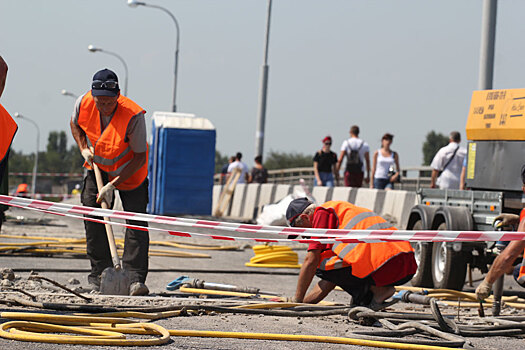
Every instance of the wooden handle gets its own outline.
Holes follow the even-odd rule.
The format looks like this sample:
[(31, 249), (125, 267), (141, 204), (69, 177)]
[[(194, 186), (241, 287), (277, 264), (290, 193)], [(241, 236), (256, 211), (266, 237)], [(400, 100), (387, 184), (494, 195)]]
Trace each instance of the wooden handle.
[[(118, 254), (117, 248), (115, 242), (112, 226), (109, 224), (105, 224), (106, 231), (110, 249), (113, 264), (116, 269), (121, 269), (120, 260)], [(104, 185), (101, 173), (96, 163), (93, 160), (92, 165), (94, 170), (97, 186), (99, 192)], [(104, 209), (109, 209), (108, 203), (103, 199), (100, 206)], [(104, 221), (110, 221), (109, 217), (104, 217)]]

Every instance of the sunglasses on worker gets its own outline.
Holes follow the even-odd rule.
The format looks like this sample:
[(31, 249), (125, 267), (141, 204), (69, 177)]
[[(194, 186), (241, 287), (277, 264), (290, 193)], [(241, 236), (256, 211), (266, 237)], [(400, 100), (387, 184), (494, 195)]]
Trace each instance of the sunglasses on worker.
[(119, 86), (117, 81), (113, 81), (109, 80), (110, 81), (104, 81), (96, 80), (92, 82), (92, 89), (118, 89)]

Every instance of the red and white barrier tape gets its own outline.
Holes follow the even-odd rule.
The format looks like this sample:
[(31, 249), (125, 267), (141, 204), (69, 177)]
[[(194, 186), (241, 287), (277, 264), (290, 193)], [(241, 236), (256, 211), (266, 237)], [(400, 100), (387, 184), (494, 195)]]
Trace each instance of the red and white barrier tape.
[(68, 199), (75, 196), (77, 196), (80, 194), (59, 194), (47, 193), (49, 194), (43, 193), (36, 193), (33, 195), (30, 193), (23, 193), (25, 194), (19, 196), (19, 198), (33, 198), (37, 199), (48, 198), (55, 198)]
[(204, 237), (222, 240), (234, 240), (264, 242), (290, 242), (311, 243), (315, 242), (326, 243), (334, 243), (338, 242), (349, 243), (370, 243), (390, 241), (431, 242), (460, 242), (525, 240), (525, 232), (483, 231), (423, 231), (401, 230), (353, 230), (313, 229), (243, 224), (160, 216), (139, 213), (127, 212), (58, 203), (14, 197), (0, 195), (0, 204), (8, 205), (68, 217), (96, 222), (105, 223), (137, 229), (146, 230), (141, 226), (133, 225), (84, 217), (82, 215), (106, 217), (113, 219), (132, 220), (176, 226), (211, 229), (218, 231), (283, 235), (294, 235), (320, 237), (316, 238), (298, 239), (260, 238), (223, 236), (200, 233), (194, 233), (149, 227), (148, 230), (163, 232), (182, 237)]
[[(51, 177), (83, 177), (83, 173), (36, 173), (36, 176)], [(9, 172), (9, 176), (31, 176), (34, 174), (31, 172)]]

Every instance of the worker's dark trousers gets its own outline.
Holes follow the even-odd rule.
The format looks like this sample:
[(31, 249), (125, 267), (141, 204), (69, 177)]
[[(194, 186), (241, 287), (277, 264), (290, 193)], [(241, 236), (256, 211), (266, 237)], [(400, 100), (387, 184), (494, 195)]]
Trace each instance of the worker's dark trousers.
[[(129, 274), (131, 282), (141, 282), (145, 284), (148, 268), (149, 234), (147, 230), (143, 231), (126, 228), (125, 236), (124, 249), (122, 260), (123, 267)], [(104, 224), (87, 221), (84, 221), (86, 230), (87, 254), (91, 263), (91, 272), (88, 277), (88, 281), (97, 285), (100, 283), (99, 276), (105, 268), (113, 266), (106, 231)], [(138, 188), (128, 191), (118, 191), (125, 211), (145, 213), (148, 202), (148, 180), (146, 179)], [(100, 208), (100, 205), (96, 203), (96, 199), (98, 191), (95, 176), (93, 171), (88, 171), (84, 181), (81, 197), (83, 206), (96, 207)], [(125, 220), (129, 225), (148, 226), (146, 222), (141, 221)], [(104, 180), (104, 184), (108, 182), (108, 177), (105, 172), (101, 172)], [(93, 217), (99, 219), (104, 219), (100, 217)], [(118, 226), (113, 226), (114, 230)]]

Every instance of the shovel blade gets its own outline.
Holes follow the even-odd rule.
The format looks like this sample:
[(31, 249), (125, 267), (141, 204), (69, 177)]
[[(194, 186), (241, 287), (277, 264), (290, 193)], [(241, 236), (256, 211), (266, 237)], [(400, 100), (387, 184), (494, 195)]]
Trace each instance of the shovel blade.
[(108, 267), (102, 272), (101, 277), (100, 294), (105, 295), (129, 295), (130, 285), (130, 279), (126, 271), (122, 269), (116, 269), (112, 267)]

